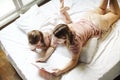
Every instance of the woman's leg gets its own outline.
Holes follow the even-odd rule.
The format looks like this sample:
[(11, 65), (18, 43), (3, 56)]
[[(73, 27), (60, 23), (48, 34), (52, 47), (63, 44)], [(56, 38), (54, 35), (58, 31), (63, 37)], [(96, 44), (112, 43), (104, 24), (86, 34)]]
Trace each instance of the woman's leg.
[(102, 0), (101, 3), (97, 9), (93, 10), (93, 12), (97, 13), (102, 15), (106, 13), (107, 11), (108, 0)]
[(119, 5), (117, 1), (118, 0), (110, 0), (110, 8), (111, 12), (117, 15), (119, 15), (120, 14), (120, 10)]
[(104, 15), (105, 20), (107, 20), (109, 25), (108, 27), (110, 27), (110, 25), (111, 25), (115, 22), (120, 18), (120, 10), (117, 0), (110, 0), (110, 5), (109, 3), (110, 9), (111, 11), (108, 13)]
[(108, 0), (102, 0), (102, 1), (99, 7), (101, 10), (101, 14), (105, 14), (107, 11)]

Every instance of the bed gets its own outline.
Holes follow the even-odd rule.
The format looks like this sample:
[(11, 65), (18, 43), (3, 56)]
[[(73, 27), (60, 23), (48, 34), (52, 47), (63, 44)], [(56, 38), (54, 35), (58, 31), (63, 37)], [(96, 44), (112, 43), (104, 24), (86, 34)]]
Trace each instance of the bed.
[[(38, 69), (33, 65), (30, 63), (35, 63), (36, 60), (39, 56), (40, 58), (39, 53), (36, 53), (30, 50), (28, 43), (27, 37), (26, 33), (34, 29), (47, 29), (47, 27), (52, 27), (52, 23), (53, 24), (65, 23), (62, 20), (62, 16), (60, 16), (59, 9), (60, 5), (59, 0), (52, 0), (47, 3), (39, 7), (36, 5), (32, 6), (26, 13), (20, 15), (20, 17), (12, 23), (0, 31), (0, 45), (5, 53), (5, 54), (10, 62), (21, 77), (24, 80), (44, 80), (43, 78), (39, 76), (38, 71)], [(108, 80), (113, 80), (116, 76), (120, 75), (120, 43), (119, 45), (120, 39), (120, 20), (118, 20), (114, 25), (113, 23), (113, 27), (107, 36), (99, 41), (98, 48), (94, 55), (94, 56), (87, 55), (87, 58), (90, 58), (91, 61), (88, 63), (81, 63), (73, 69), (62, 76), (60, 80)], [(83, 0), (85, 1), (79, 0), (65, 0), (65, 5), (70, 7), (69, 13), (71, 17), (73, 22), (76, 22), (82, 14), (88, 10), (93, 9), (98, 6), (101, 0)], [(50, 58), (45, 64), (39, 63), (43, 66), (47, 66), (51, 65), (53, 67), (61, 68), (66, 64), (67, 64), (70, 59), (69, 51), (63, 46), (59, 46), (54, 53)], [(120, 4), (120, 0), (118, 0), (119, 2)]]

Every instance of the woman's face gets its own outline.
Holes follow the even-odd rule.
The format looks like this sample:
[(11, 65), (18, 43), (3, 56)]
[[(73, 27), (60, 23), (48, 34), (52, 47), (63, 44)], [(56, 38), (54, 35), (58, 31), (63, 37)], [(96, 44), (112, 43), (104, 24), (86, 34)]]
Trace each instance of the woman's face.
[(56, 41), (60, 44), (64, 43), (66, 41), (65, 37), (59, 38), (58, 38), (54, 36), (55, 41)]

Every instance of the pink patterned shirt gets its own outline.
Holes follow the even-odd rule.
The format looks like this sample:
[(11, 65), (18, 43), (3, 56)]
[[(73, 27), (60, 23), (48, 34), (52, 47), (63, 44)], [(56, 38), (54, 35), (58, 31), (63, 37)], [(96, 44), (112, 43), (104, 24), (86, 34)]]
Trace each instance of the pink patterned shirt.
[(78, 22), (70, 24), (71, 25), (70, 28), (72, 31), (75, 37), (74, 44), (72, 45), (70, 45), (70, 49), (73, 53), (77, 53), (80, 52), (81, 48), (85, 45), (88, 40), (93, 37), (98, 37), (98, 39), (101, 35), (101, 30), (97, 27), (91, 22), (87, 20), (81, 20)]

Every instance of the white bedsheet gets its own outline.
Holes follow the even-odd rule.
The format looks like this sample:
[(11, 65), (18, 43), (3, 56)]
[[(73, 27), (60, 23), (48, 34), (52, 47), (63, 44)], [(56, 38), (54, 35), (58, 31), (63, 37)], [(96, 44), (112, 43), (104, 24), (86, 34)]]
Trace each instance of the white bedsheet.
[[(39, 56), (40, 55), (32, 51), (30, 51), (28, 44), (26, 33), (31, 30), (34, 29), (38, 29), (42, 28), (38, 26), (47, 26), (48, 28), (48, 24), (55, 23), (53, 24), (63, 23), (62, 20), (59, 20), (62, 18), (58, 12), (60, 6), (59, 1), (60, 0), (53, 0), (48, 3), (44, 5), (41, 7), (34, 6), (28, 11), (24, 14), (17, 20), (2, 30), (0, 32), (0, 39), (1, 45), (5, 52), (8, 58), (15, 68), (23, 80), (44, 80), (39, 76), (38, 71), (38, 69), (30, 63), (36, 62), (35, 61)], [(113, 67), (120, 61), (120, 44), (119, 46), (120, 38), (120, 19), (117, 23), (112, 26), (116, 26), (115, 27), (107, 37), (104, 41), (101, 40), (97, 51), (90, 64), (80, 64), (75, 68), (69, 72), (62, 76), (61, 80), (97, 80), (100, 78)], [(70, 7), (70, 11), (69, 12), (74, 23), (75, 22), (76, 22), (83, 13), (88, 10), (94, 8), (99, 4), (100, 0), (83, 0), (85, 1), (79, 0), (65, 0), (65, 5), (66, 5)], [(70, 59), (69, 51), (62, 46), (63, 47), (60, 46), (50, 58), (47, 63), (53, 66), (62, 68)], [(50, 27), (52, 26), (50, 25), (49, 25)], [(62, 61), (61, 59), (62, 57)]]

